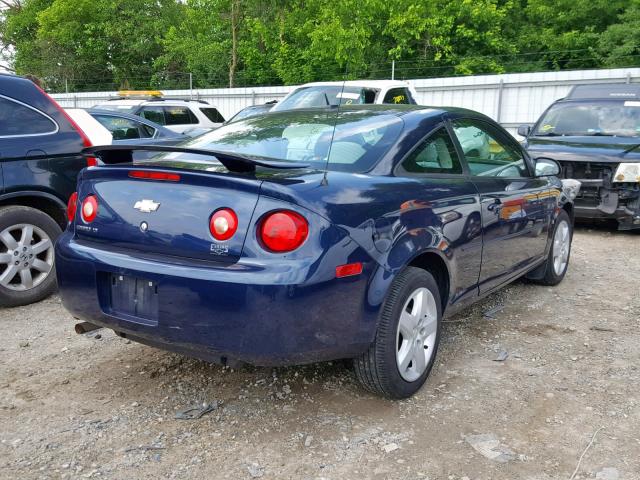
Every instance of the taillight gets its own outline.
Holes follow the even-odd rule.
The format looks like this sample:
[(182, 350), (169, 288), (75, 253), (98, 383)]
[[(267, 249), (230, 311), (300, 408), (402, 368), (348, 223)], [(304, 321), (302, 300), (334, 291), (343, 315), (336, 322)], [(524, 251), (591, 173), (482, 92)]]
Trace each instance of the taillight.
[(232, 210), (228, 208), (222, 208), (213, 213), (210, 219), (209, 226), (211, 234), (216, 240), (223, 241), (230, 239), (236, 232), (238, 227), (238, 221), (236, 213)]
[[(92, 145), (91, 141), (81, 128), (78, 125), (60, 105), (49, 95), (40, 87), (34, 83), (36, 87), (56, 108), (66, 119), (72, 126), (72, 128), (80, 135), (84, 147), (91, 147)], [(87, 157), (87, 166), (97, 166), (98, 162), (95, 157)]]
[(135, 170), (128, 173), (129, 177), (141, 179), (155, 180), (164, 181), (180, 181), (180, 174), (153, 171), (149, 171)]
[(261, 221), (258, 234), (263, 247), (270, 251), (279, 253), (293, 251), (302, 245), (308, 236), (308, 222), (304, 217), (293, 211), (284, 210), (271, 213)]
[(78, 196), (77, 192), (74, 192), (70, 197), (68, 201), (67, 210), (67, 217), (69, 222), (73, 221), (75, 217), (77, 209), (77, 202)]
[(82, 219), (86, 223), (90, 223), (96, 218), (98, 209), (98, 204), (95, 195), (88, 195), (82, 203), (81, 212)]

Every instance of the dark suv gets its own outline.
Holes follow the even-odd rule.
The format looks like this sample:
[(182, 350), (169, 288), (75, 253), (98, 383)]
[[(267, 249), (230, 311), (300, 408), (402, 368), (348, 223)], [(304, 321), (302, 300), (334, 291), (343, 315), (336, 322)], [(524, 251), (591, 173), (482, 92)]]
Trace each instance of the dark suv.
[(65, 211), (68, 199), (75, 190), (77, 175), (88, 161), (79, 154), (83, 147), (92, 145), (85, 135), (52, 98), (31, 81), (14, 75), (0, 74), (0, 306), (16, 306), (35, 302), (51, 294), (56, 288), (54, 257), (54, 244), (67, 222)]
[(555, 159), (561, 166), (561, 177), (577, 179), (582, 185), (575, 203), (575, 214), (577, 218), (594, 219), (617, 219), (620, 229), (640, 229), (640, 84), (592, 84), (575, 86), (565, 98), (555, 101), (543, 114), (533, 127), (520, 126), (517, 133), (526, 137), (524, 145), (534, 158), (545, 157)]

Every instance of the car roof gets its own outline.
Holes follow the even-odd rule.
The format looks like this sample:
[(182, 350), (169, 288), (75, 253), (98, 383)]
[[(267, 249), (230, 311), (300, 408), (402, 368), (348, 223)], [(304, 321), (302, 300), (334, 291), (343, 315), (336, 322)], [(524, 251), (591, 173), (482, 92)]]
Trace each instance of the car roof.
[(395, 115), (400, 117), (412, 114), (421, 114), (427, 117), (438, 117), (446, 113), (453, 113), (459, 116), (470, 116), (488, 118), (484, 115), (475, 111), (457, 107), (427, 106), (407, 104), (365, 104), (361, 105), (342, 105), (339, 107), (321, 107), (305, 108), (267, 112), (262, 115), (281, 115), (292, 114), (292, 112), (315, 112), (322, 111), (330, 113), (333, 112), (337, 113), (340, 111), (353, 111), (366, 110), (380, 114), (386, 114)]
[(159, 98), (157, 99), (134, 99), (112, 98), (107, 98), (95, 105), (124, 105), (128, 106), (147, 105), (172, 106), (183, 106), (189, 104), (198, 105), (202, 108), (210, 107), (215, 108), (207, 102), (200, 100), (192, 99), (194, 100), (170, 99)]
[(346, 81), (315, 82), (303, 84), (295, 88), (314, 86), (345, 86), (362, 87), (379, 88), (406, 87), (410, 86), (408, 82), (395, 80), (350, 80)]
[(91, 107), (86, 109), (89, 113), (96, 114), (101, 114), (105, 115), (116, 116), (126, 118), (131, 120), (140, 121), (143, 123), (155, 123), (149, 121), (143, 117), (125, 112), (116, 110), (103, 109)]
[(572, 88), (567, 96), (562, 100), (626, 100), (640, 99), (640, 85), (636, 84), (612, 84), (593, 84), (577, 85)]
[(124, 112), (113, 110), (94, 108), (89, 108), (85, 110), (91, 114), (96, 114), (105, 115), (124, 118), (128, 119), (148, 125), (154, 128), (164, 132), (167, 134), (176, 134), (175, 136), (181, 135), (161, 125), (140, 116), (131, 114)]

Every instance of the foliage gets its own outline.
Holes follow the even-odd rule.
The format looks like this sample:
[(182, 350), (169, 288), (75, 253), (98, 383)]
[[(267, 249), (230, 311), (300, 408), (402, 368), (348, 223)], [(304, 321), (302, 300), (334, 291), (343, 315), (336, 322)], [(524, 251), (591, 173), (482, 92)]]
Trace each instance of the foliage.
[(0, 16), (0, 43), (13, 49), (13, 66), (18, 73), (31, 73), (43, 78), (50, 89), (111, 89), (123, 86), (136, 87), (187, 88), (189, 71), (193, 76), (194, 86), (292, 84), (310, 81), (349, 78), (389, 78), (393, 60), (396, 66), (396, 77), (424, 77), (520, 71), (627, 66), (638, 64), (640, 52), (640, 0), (203, 0), (2, 0), (11, 7)]

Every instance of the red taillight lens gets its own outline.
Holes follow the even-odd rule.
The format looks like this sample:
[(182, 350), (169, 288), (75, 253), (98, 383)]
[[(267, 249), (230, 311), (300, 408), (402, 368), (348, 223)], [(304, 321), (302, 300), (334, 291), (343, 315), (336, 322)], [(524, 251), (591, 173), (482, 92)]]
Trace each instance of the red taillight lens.
[(259, 238), (266, 249), (270, 251), (279, 253), (293, 251), (302, 245), (308, 236), (308, 223), (305, 218), (296, 212), (284, 210), (272, 213), (265, 217), (261, 222), (259, 229)]
[(70, 197), (68, 201), (67, 210), (67, 217), (69, 222), (73, 221), (75, 217), (77, 209), (77, 202), (78, 196), (77, 192), (74, 192)]
[(96, 218), (98, 209), (98, 204), (95, 195), (88, 195), (82, 203), (81, 214), (83, 221), (87, 223), (92, 222)]
[(180, 181), (180, 175), (172, 173), (161, 172), (151, 171), (129, 171), (129, 177), (141, 179), (155, 180), (166, 181)]
[(209, 224), (210, 231), (213, 237), (217, 240), (222, 241), (230, 239), (236, 232), (238, 227), (238, 221), (236, 213), (232, 210), (228, 208), (224, 208), (216, 211), (211, 216)]

